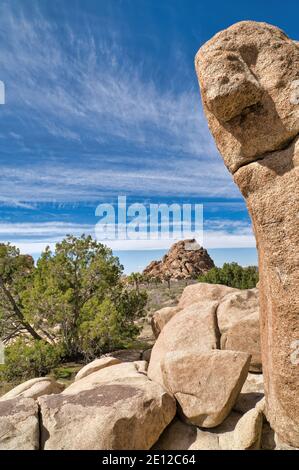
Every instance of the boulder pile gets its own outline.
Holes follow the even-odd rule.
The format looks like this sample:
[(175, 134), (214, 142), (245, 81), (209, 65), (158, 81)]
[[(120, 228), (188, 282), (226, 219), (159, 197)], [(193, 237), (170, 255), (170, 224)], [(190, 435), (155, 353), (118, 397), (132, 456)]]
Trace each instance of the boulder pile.
[(149, 362), (136, 359), (136, 354), (124, 356), (123, 361), (118, 357), (104, 356), (84, 366), (77, 374), (73, 383), (66, 388), (51, 378), (38, 378), (25, 382), (3, 396), (0, 401), (0, 449), (86, 449), (90, 450), (183, 449), (242, 449), (281, 448), (264, 414), (265, 410), (263, 377), (261, 371), (258, 329), (252, 318), (259, 319), (258, 300), (258, 289), (240, 290), (220, 285), (197, 283), (185, 288), (179, 302), (172, 312), (163, 309), (154, 313), (155, 324), (159, 325), (156, 342), (151, 352), (147, 350), (144, 355)]
[(207, 251), (198, 244), (195, 239), (190, 239), (188, 240), (183, 240), (173, 244), (168, 253), (159, 261), (153, 261), (144, 269), (143, 274), (144, 274), (151, 278), (158, 278), (162, 280), (166, 278), (175, 280), (188, 279), (192, 279), (196, 278), (200, 275), (205, 273), (215, 266)]

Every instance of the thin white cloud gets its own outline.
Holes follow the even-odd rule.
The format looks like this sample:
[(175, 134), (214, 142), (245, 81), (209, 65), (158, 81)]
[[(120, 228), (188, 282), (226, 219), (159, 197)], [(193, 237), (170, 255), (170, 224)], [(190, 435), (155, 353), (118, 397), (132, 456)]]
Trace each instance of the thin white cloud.
[[(14, 245), (18, 246), (22, 252), (37, 255), (48, 245), (53, 248), (56, 242), (60, 241), (67, 234), (71, 234), (79, 236), (83, 233), (96, 237), (95, 226), (90, 224), (77, 224), (58, 222), (46, 223), (10, 223), (0, 224), (0, 240), (3, 242), (11, 241)], [(232, 221), (222, 221), (218, 220), (218, 226), (222, 228), (218, 230), (212, 229), (206, 229), (203, 233), (203, 240), (201, 234), (192, 232), (184, 234), (184, 238), (191, 238), (196, 237), (199, 243), (206, 248), (252, 248), (256, 246), (255, 239), (251, 227), (247, 222), (239, 223)], [(128, 239), (124, 240), (98, 240), (117, 251), (169, 249), (172, 244), (180, 238), (173, 234), (171, 238), (158, 238), (158, 234), (154, 234), (156, 239), (144, 240), (132, 240)]]
[(16, 236), (43, 236), (52, 237), (53, 235), (60, 236), (64, 236), (67, 234), (77, 234), (88, 233), (93, 232), (93, 225), (87, 224), (80, 224), (60, 222), (55, 222), (33, 223), (0, 223), (0, 238), (8, 234)]
[(212, 164), (201, 171), (194, 170), (188, 166), (177, 171), (173, 174), (169, 174), (158, 164), (157, 168), (137, 169), (129, 169), (125, 167), (113, 169), (109, 168), (75, 168), (70, 164), (66, 166), (58, 165), (40, 165), (30, 166), (24, 165), (18, 168), (5, 166), (1, 168), (0, 180), (1, 188), (0, 200), (7, 203), (11, 200), (14, 204), (17, 194), (20, 201), (78, 201), (83, 200), (95, 201), (100, 197), (106, 196), (109, 200), (109, 194), (119, 195), (124, 193), (128, 194), (158, 196), (208, 196), (230, 197), (239, 195), (236, 187), (232, 186), (230, 181), (225, 182), (217, 172), (217, 167), (213, 175), (214, 186), (210, 182), (210, 175), (213, 168)]
[[(206, 234), (206, 241), (202, 245), (207, 249), (213, 249), (217, 248), (221, 249), (226, 248), (255, 248), (256, 246), (255, 240), (253, 236), (237, 235), (226, 234), (226, 233), (211, 232), (211, 233)], [(174, 242), (180, 239), (162, 239), (158, 240), (117, 240), (104, 241), (102, 242), (115, 251), (137, 251), (160, 250), (169, 249)], [(33, 241), (20, 240), (11, 242), (20, 249), (22, 253), (38, 256), (48, 245), (53, 250), (57, 241), (39, 241), (41, 240)]]
[[(71, 128), (75, 125), (84, 134), (100, 132), (101, 136), (115, 136), (128, 141), (156, 147), (178, 150), (197, 155), (201, 152), (207, 154), (216, 153), (199, 104), (199, 93), (187, 85), (186, 91), (178, 94), (171, 88), (161, 93), (151, 77), (146, 80), (142, 79), (142, 66), (133, 65), (126, 57), (128, 52), (118, 44), (111, 44), (111, 37), (103, 37), (98, 40), (86, 30), (78, 40), (70, 27), (59, 40), (56, 24), (45, 19), (37, 9), (27, 15), (21, 10), (17, 11), (4, 2), (0, 8), (1, 17), (3, 18), (0, 57), (0, 61), (4, 74), (9, 82), (10, 100), (15, 106), (25, 106), (35, 112), (31, 117), (38, 120), (51, 134), (73, 138), (76, 134)], [(155, 132), (165, 133), (173, 138), (166, 142), (164, 138), (152, 140), (155, 134), (151, 134), (149, 127)], [(110, 46), (114, 51), (112, 58), (107, 50)]]
[[(170, 87), (166, 90), (159, 87), (152, 74), (145, 77), (143, 64), (136, 65), (131, 62), (126, 49), (121, 44), (121, 38), (117, 38), (103, 26), (103, 34), (97, 37), (88, 26), (88, 20), (82, 16), (82, 33), (78, 38), (70, 23), (61, 32), (53, 20), (49, 21), (35, 8), (25, 14), (25, 8), (14, 9), (7, 1), (0, 5), (1, 26), (0, 37), (1, 42), (0, 55), (1, 72), (7, 81), (7, 106), (2, 108), (9, 117), (19, 115), (20, 121), (30, 125), (31, 140), (27, 138), (26, 144), (17, 142), (29, 158), (17, 166), (3, 166), (0, 181), (2, 198), (24, 201), (75, 200), (93, 200), (105, 192), (174, 195), (179, 193), (183, 195), (222, 196), (235, 196), (239, 194), (219, 157), (207, 127), (200, 104), (198, 89), (191, 83), (186, 85), (185, 91), (178, 92), (174, 77), (169, 77)], [(55, 139), (55, 151), (39, 143), (36, 129), (42, 130)], [(120, 150), (109, 168), (109, 154), (103, 152), (103, 145), (111, 145), (111, 141)], [(65, 142), (73, 145), (66, 158)], [(38, 158), (43, 162), (38, 164), (35, 155), (37, 143), (39, 147)]]

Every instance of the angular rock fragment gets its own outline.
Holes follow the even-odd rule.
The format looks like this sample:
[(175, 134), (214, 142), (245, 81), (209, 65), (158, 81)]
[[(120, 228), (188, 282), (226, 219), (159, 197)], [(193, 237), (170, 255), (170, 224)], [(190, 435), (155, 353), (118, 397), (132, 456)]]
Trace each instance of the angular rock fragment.
[(162, 369), (164, 381), (167, 388), (175, 397), (179, 404), (181, 415), (186, 422), (197, 426), (210, 428), (217, 426), (223, 422), (230, 412), (234, 404), (247, 377), (250, 360), (250, 356), (246, 353), (230, 351), (224, 351), (186, 352), (181, 352), (167, 353), (162, 363)]

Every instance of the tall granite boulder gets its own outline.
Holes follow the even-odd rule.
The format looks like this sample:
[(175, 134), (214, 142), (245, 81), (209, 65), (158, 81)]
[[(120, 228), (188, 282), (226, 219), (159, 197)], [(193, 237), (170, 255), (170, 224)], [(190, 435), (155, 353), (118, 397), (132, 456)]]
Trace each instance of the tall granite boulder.
[(299, 447), (299, 368), (294, 351), (299, 339), (299, 259), (298, 255), (299, 227), (298, 211), (299, 203), (298, 174), (299, 152), (299, 48), (297, 43), (288, 38), (283, 31), (265, 23), (247, 21), (236, 24), (217, 34), (198, 51), (195, 62), (204, 108), (210, 129), (225, 163), (246, 200), (248, 209), (252, 219), (259, 254), (261, 343), (268, 421), (282, 441), (295, 447)]

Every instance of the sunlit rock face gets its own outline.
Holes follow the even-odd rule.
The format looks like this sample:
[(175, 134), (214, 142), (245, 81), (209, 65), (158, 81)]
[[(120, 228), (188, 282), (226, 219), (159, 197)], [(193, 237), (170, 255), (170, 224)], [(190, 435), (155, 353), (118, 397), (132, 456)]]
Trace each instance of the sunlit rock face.
[(225, 163), (245, 198), (252, 220), (259, 252), (261, 345), (267, 407), (267, 415), (272, 427), (282, 441), (295, 447), (299, 447), (299, 355), (296, 351), (299, 343), (299, 257), (298, 253), (299, 231), (298, 163), (299, 157), (299, 44), (290, 39), (279, 29), (265, 23), (247, 21), (236, 24), (215, 36), (198, 50), (195, 62), (204, 108), (210, 129)]

